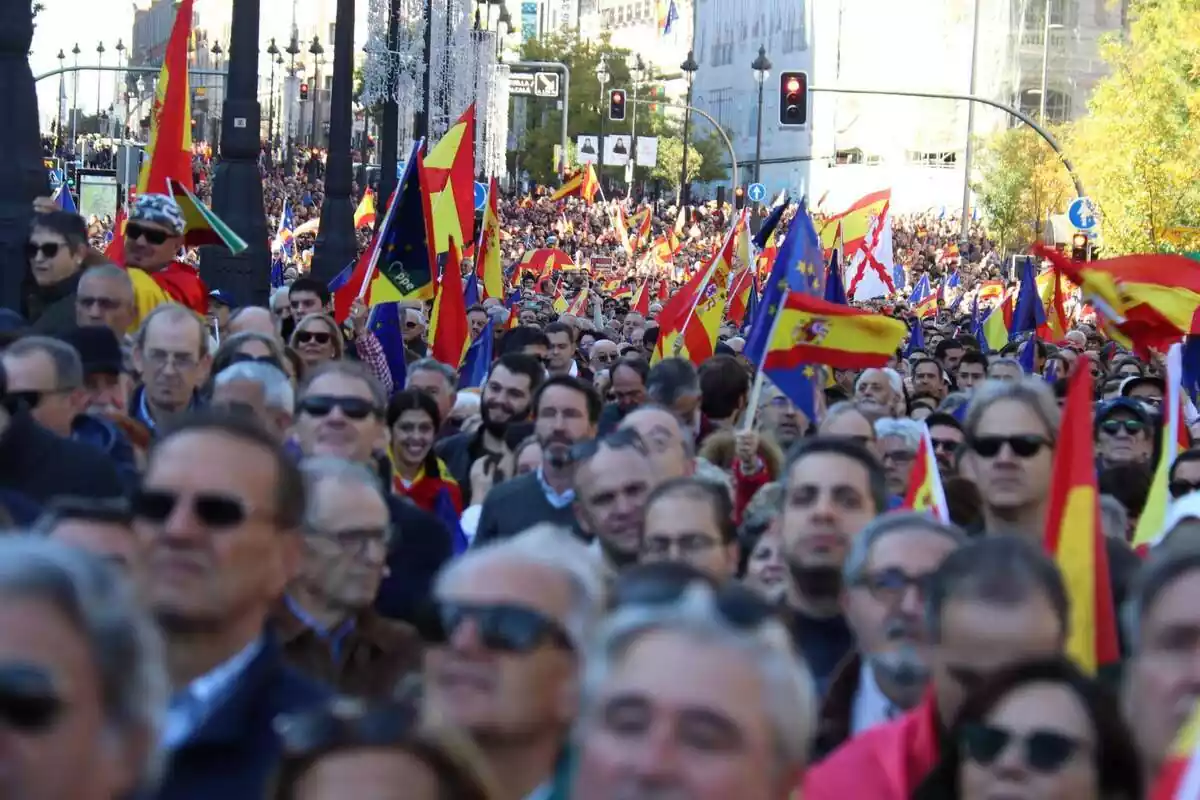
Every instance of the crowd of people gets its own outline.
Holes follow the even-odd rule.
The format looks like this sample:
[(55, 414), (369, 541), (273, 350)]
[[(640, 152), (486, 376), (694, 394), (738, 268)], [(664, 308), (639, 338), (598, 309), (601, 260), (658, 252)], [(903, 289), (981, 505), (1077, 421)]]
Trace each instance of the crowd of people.
[[(1200, 551), (1189, 538), (1200, 523), (1200, 449), (1182, 452), (1172, 469), (1166, 539), (1143, 559), (1128, 544), (1148, 497), (1166, 393), (1162, 364), (1124, 351), (1083, 318), (1058, 342), (1037, 341), (1032, 375), (1009, 349), (993, 354), (969, 330), (963, 306), (919, 321), (926, 346), (898, 351), (885, 367), (833, 372), (809, 415), (768, 380), (759, 395), (740, 326), (724, 324), (710, 359), (655, 358), (660, 302), (643, 315), (596, 275), (585, 314), (556, 312), (547, 282), (523, 279), (519, 305), (492, 298), (466, 310), (472, 338), (494, 331), (494, 358), (480, 387), (464, 388), (457, 368), (432, 359), (428, 304), (403, 309), (404, 370), (386, 355), (361, 302), (340, 325), (327, 286), (298, 269), (264, 307), (239, 306), (217, 285), (198, 299), (179, 256), (184, 219), (170, 197), (144, 194), (129, 208), (122, 267), (106, 261), (82, 218), (39, 202), (27, 246), (30, 293), (21, 312), (0, 311), (0, 580), (0, 715), (15, 746), (0, 754), (0, 794), (44, 798), (323, 798), (533, 800), (949, 798), (1147, 798), (1200, 694)], [(1090, 676), (1064, 653), (1074, 619), (1064, 579), (1042, 542), (1067, 375), (1088, 368), (1096, 381), (1094, 440), (1114, 607), (1123, 613), (1121, 675)], [(594, 255), (619, 249), (601, 208), (513, 198), (502, 205), (507, 268), (529, 247), (557, 246)], [(927, 215), (896, 221), (896, 250), (911, 276), (959, 270), (969, 283), (992, 274), (999, 262), (981, 229), (959, 254), (954, 223)], [(951, 522), (902, 507), (926, 430), (945, 489)], [(320, 178), (270, 171), (264, 187), (268, 218), (292, 203), (299, 221), (320, 208)], [(686, 217), (682, 261), (707, 260), (731, 212), (706, 206)], [(676, 226), (677, 210), (655, 214), (656, 232)], [(912, 316), (903, 300), (887, 300), (891, 315)]]

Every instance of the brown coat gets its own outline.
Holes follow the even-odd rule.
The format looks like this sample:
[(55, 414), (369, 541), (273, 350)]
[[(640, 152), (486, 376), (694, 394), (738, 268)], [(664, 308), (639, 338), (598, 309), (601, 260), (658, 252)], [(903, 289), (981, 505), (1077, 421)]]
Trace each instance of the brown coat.
[(353, 628), (342, 639), (336, 657), (332, 648), (322, 636), (294, 614), (286, 604), (281, 604), (274, 617), (286, 662), (311, 678), (325, 683), (341, 694), (374, 699), (392, 698), (405, 679), (421, 668), (422, 643), (414, 629), (405, 623), (381, 617), (372, 610), (362, 612)]
[(812, 761), (816, 763), (851, 738), (853, 706), (861, 675), (862, 661), (857, 651), (851, 651), (836, 668), (820, 707)]

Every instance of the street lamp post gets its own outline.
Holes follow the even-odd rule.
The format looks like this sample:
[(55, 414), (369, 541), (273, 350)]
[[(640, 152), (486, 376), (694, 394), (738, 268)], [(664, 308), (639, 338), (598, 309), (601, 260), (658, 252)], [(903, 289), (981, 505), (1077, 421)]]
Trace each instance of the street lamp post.
[[(318, 36), (314, 35), (308, 51), (313, 57), (314, 77), (310, 92), (311, 127), (310, 146), (315, 147), (319, 144), (318, 133), (318, 122), (320, 114), (320, 66), (324, 51)], [(336, 44), (335, 46), (335, 63), (336, 59)]]
[(606, 92), (605, 88), (610, 76), (606, 61), (606, 55), (602, 53), (596, 70), (596, 75), (600, 89), (600, 113), (599, 136), (598, 171), (597, 178), (603, 191), (604, 184), (603, 177), (605, 138), (607, 111), (605, 104)]
[[(278, 149), (280, 142), (278, 131), (280, 121), (283, 115), (283, 94), (284, 88), (281, 84), (278, 98), (280, 103), (275, 104), (276, 95), (272, 91), (272, 107), (278, 112), (268, 130), (270, 145), (272, 149), (272, 158), (275, 159), (275, 151)], [(282, 55), (277, 55), (274, 61), (273, 72), (275, 67), (282, 67), (283, 63)]]
[(628, 168), (628, 193), (632, 198), (636, 165), (637, 143), (637, 125), (638, 93), (639, 85), (645, 78), (647, 74), (646, 66), (641, 54), (638, 53), (631, 74), (633, 94), (631, 129), (631, 150)]
[(271, 64), (270, 73), (269, 106), (267, 135), (268, 151), (273, 161), (274, 156), (273, 137), (275, 110), (275, 68), (280, 52), (276, 44), (276, 39), (271, 37), (267, 51)]
[(260, 33), (260, 0), (238, 0), (233, 5), (226, 80), (226, 93), (219, 146), (220, 160), (213, 179), (212, 208), (248, 245), (248, 249), (235, 256), (223, 247), (202, 247), (200, 268), (202, 277), (210, 288), (218, 288), (230, 293), (238, 305), (265, 305), (268, 286), (264, 276), (268, 274), (267, 227), (263, 207), (263, 185), (257, 162), (260, 151), (261, 109), (258, 100), (258, 68)]
[(81, 50), (77, 42), (71, 51), (74, 58), (74, 63), (75, 71), (73, 81), (72, 122), (71, 129), (71, 153), (74, 155), (77, 133), (78, 107), (79, 73), (78, 69)]
[(379, 135), (379, 152), (380, 174), (377, 193), (377, 201), (380, 206), (376, 215), (376, 228), (381, 226), (385, 215), (383, 205), (388, 202), (397, 183), (397, 177), (399, 140), (399, 105), (393, 89), (398, 77), (394, 68), (395, 64), (393, 54), (398, 50), (400, 30), (399, 20), (400, 0), (389, 0), (388, 26), (386, 43), (389, 69), (388, 91), (384, 100)]
[(497, 21), (496, 32), (496, 60), (499, 64), (502, 59), (503, 43), (504, 37), (511, 31), (512, 21), (511, 15), (506, 5), (501, 5), (500, 13)]
[(315, 244), (312, 276), (326, 284), (357, 256), (357, 241), (353, 222), (354, 202), (352, 195), (353, 175), (351, 149), (353, 112), (354, 0), (337, 0), (333, 48), (334, 54), (324, 201), (321, 209), (320, 228)]
[(751, 66), (754, 71), (756, 81), (758, 85), (757, 106), (756, 145), (754, 171), (754, 183), (760, 182), (761, 163), (763, 93), (764, 85), (769, 75), (772, 64), (766, 54), (765, 47), (761, 44), (758, 53)]
[[(295, 125), (299, 110), (299, 102), (297, 98), (291, 107), (292, 111), (288, 115), (288, 123), (285, 173), (290, 176), (294, 174), (294, 149)], [(297, 72), (295, 60), (300, 51), (299, 42), (294, 33), (285, 51), (289, 56), (289, 65), (288, 72), (293, 84), (292, 91), (296, 91), (294, 85)]]
[[(97, 133), (100, 134), (99, 117), (101, 108), (100, 103), (100, 98), (103, 72), (98, 70), (97, 81)], [(98, 53), (98, 66), (103, 66), (103, 56), (105, 49), (102, 40), (98, 45), (96, 52)]]
[[(214, 144), (219, 149), (221, 128), (221, 103), (218, 98), (223, 96), (224, 91), (221, 82), (220, 76), (215, 76), (213, 80), (212, 91), (209, 95), (208, 101), (210, 110), (210, 116), (213, 122)], [(212, 44), (211, 51), (214, 57), (217, 72), (221, 71), (221, 61), (223, 50), (218, 40)]]
[[(58, 96), (56, 98), (56, 115), (57, 119), (56, 132), (56, 140), (55, 155), (58, 155), (59, 146), (63, 139), (63, 104), (65, 92), (65, 74), (60, 76), (60, 87)], [(66, 55), (61, 48), (57, 56), (61, 70), (65, 69), (65, 61)]]
[(681, 70), (685, 73), (687, 81), (686, 104), (687, 108), (684, 113), (683, 148), (680, 184), (680, 202), (681, 208), (686, 208), (689, 202), (688, 157), (690, 126), (690, 112), (692, 101), (692, 93), (694, 74), (699, 70), (699, 65), (695, 60), (693, 51), (689, 49), (687, 58), (680, 66)]
[(0, 118), (5, 121), (0, 127), (0, 185), (0, 262), (6, 265), (0, 272), (0, 305), (16, 310), (21, 308), (22, 285), (29, 275), (24, 254), (33, 200), (48, 193), (47, 174), (42, 162), (36, 90), (28, 59), (33, 37), (33, 10), (30, 2), (3, 3), (4, 19), (0, 29), (0, 85), (5, 89), (0, 94)]
[(1062, 29), (1063, 24), (1051, 24), (1051, 0), (1046, 0), (1044, 12), (1042, 65), (1041, 67), (1039, 109), (1039, 121), (1043, 126), (1046, 122), (1048, 83), (1048, 67), (1050, 35), (1052, 30)]
[(114, 84), (114, 112), (113, 116), (114, 122), (114, 133), (118, 133), (115, 129), (119, 124), (119, 116), (116, 112), (117, 101), (118, 97), (125, 98), (126, 92), (119, 90), (125, 76), (120, 72), (126, 48), (121, 38), (119, 38), (115, 48), (117, 55), (117, 64), (118, 70)]

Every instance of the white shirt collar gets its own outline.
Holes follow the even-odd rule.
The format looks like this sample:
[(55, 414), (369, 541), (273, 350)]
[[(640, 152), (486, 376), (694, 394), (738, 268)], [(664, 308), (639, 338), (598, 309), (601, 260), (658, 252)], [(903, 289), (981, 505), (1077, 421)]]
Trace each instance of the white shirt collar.
[(207, 673), (196, 678), (188, 684), (186, 691), (196, 700), (207, 707), (235, 681), (262, 648), (262, 640), (257, 638), (236, 654)]
[(851, 735), (855, 736), (868, 729), (894, 718), (900, 710), (883, 693), (874, 676), (872, 667), (865, 660), (860, 670), (859, 685), (854, 697), (851, 712)]

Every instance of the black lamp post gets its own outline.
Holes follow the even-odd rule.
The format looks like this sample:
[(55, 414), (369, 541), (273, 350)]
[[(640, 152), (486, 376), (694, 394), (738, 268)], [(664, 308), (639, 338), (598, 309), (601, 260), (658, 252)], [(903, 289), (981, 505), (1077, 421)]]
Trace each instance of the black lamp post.
[(690, 130), (690, 116), (694, 73), (698, 71), (699, 65), (695, 60), (693, 51), (689, 50), (686, 60), (680, 66), (681, 70), (685, 73), (687, 82), (686, 107), (684, 118), (682, 163), (680, 183), (680, 200), (681, 208), (686, 208), (689, 202), (688, 159), (688, 154)]
[(606, 61), (606, 55), (602, 53), (596, 71), (596, 75), (600, 89), (599, 151), (598, 156), (598, 172), (597, 176), (602, 192), (604, 184), (603, 176), (606, 120), (608, 115), (606, 99), (606, 85), (610, 77)]
[(271, 63), (270, 80), (268, 126), (266, 140), (268, 153), (273, 163), (274, 153), (273, 136), (275, 112), (275, 69), (278, 62), (280, 52), (276, 44), (276, 39), (271, 37), (267, 51)]
[(225, 102), (219, 146), (220, 161), (213, 179), (212, 208), (248, 245), (248, 249), (235, 256), (223, 247), (208, 247), (201, 249), (201, 276), (211, 288), (228, 291), (239, 305), (265, 305), (268, 291), (269, 255), (267, 249), (267, 229), (263, 206), (263, 188), (257, 160), (260, 150), (261, 111), (258, 100), (258, 64), (260, 0), (238, 0), (233, 6)]
[[(62, 109), (63, 93), (65, 90), (65, 73), (60, 73), (60, 89), (59, 94), (56, 98), (56, 115), (57, 121), (55, 143), (55, 154), (57, 157), (60, 144), (63, 140), (63, 120)], [(65, 69), (65, 61), (66, 55), (61, 48), (57, 55), (60, 66), (60, 71)]]
[[(99, 116), (101, 109), (100, 98), (103, 76), (103, 72), (98, 69), (97, 80), (97, 133), (100, 134), (102, 132), (99, 127)], [(103, 66), (103, 55), (106, 50), (102, 41), (98, 43), (96, 51), (98, 55), (98, 66)]]
[(357, 241), (353, 222), (354, 202), (352, 195), (352, 164), (351, 147), (353, 107), (354, 0), (338, 0), (334, 36), (334, 59), (324, 200), (321, 211), (320, 228), (315, 245), (312, 275), (323, 282), (331, 280), (357, 256)]
[(71, 153), (74, 154), (77, 133), (78, 107), (78, 99), (79, 73), (78, 69), (81, 50), (77, 42), (71, 51), (74, 58), (73, 64), (76, 69), (74, 73), (73, 84), (73, 94), (71, 120)]
[(37, 100), (34, 82), (28, 59), (33, 36), (33, 11), (29, 0), (3, 0), (0, 4), (4, 24), (0, 26), (0, 118), (6, 121), (0, 130), (0, 200), (0, 262), (6, 266), (0, 273), (0, 305), (17, 311), (21, 309), (22, 284), (28, 274), (24, 252), (33, 200), (48, 193), (47, 174), (42, 165)]
[(765, 46), (760, 45), (758, 53), (751, 66), (755, 73), (755, 78), (758, 85), (756, 145), (754, 171), (754, 180), (757, 184), (760, 180), (761, 160), (763, 93), (765, 81), (767, 80), (772, 64), (766, 54)]
[[(220, 141), (221, 109), (221, 102), (216, 98), (220, 97), (223, 101), (226, 87), (221, 86), (221, 76), (216, 76), (213, 81), (212, 92), (208, 94), (209, 115), (213, 122), (214, 140), (214, 145), (219, 148)], [(218, 40), (210, 47), (214, 58), (216, 70), (220, 73), (222, 56), (224, 52)]]
[(310, 142), (310, 147), (315, 147), (319, 144), (318, 133), (318, 124), (320, 113), (320, 64), (325, 50), (319, 41), (319, 37), (314, 35), (308, 51), (313, 57), (314, 77), (310, 92), (311, 127)]
[[(294, 142), (297, 119), (299, 115), (299, 102), (297, 97), (292, 107), (294, 112), (289, 115), (288, 122), (286, 158), (286, 174), (290, 176), (294, 173)], [(295, 59), (300, 51), (298, 39), (293, 35), (285, 51), (289, 56), (289, 65), (288, 72), (294, 83), (297, 73)]]
[(393, 88), (396, 84), (398, 77), (390, 68), (399, 45), (399, 0), (389, 0), (389, 20), (386, 43), (389, 67), (388, 93), (384, 101), (380, 129), (380, 141), (379, 160), (381, 169), (377, 196), (378, 208), (376, 216), (376, 227), (381, 226), (385, 215), (383, 206), (387, 203), (397, 184), (399, 121), (399, 105), (394, 95)]

